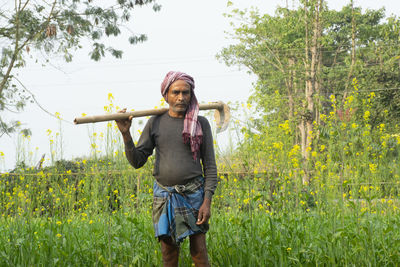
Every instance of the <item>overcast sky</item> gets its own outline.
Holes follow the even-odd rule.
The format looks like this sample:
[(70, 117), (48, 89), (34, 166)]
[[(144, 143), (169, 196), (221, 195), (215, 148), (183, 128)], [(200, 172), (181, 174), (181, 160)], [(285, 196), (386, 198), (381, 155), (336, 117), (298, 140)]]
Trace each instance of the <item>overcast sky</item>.
[[(113, 93), (115, 105), (135, 110), (152, 108), (160, 103), (160, 84), (166, 73), (171, 70), (181, 70), (194, 76), (196, 87), (195, 92), (200, 102), (205, 102), (221, 100), (225, 102), (234, 101), (245, 102), (250, 94), (254, 78), (238, 68), (229, 68), (215, 59), (215, 55), (224, 47), (233, 42), (226, 38), (224, 31), (230, 31), (229, 20), (221, 15), (230, 10), (226, 5), (227, 1), (205, 0), (201, 1), (189, 0), (161, 0), (157, 2), (162, 5), (161, 11), (154, 13), (150, 6), (137, 10), (128, 26), (134, 33), (146, 33), (149, 41), (133, 46), (128, 43), (126, 34), (112, 41), (115, 47), (124, 50), (123, 59), (108, 57), (99, 62), (90, 61), (87, 48), (76, 52), (72, 63), (64, 63), (61, 58), (51, 57), (52, 64), (44, 67), (30, 60), (24, 70), (18, 70), (18, 77), (35, 96), (39, 103), (51, 113), (59, 112), (62, 118), (70, 122), (76, 117), (84, 113), (92, 115), (105, 113), (103, 107), (108, 104), (107, 95)], [(58, 120), (42, 111), (37, 105), (30, 104), (22, 114), (8, 114), (6, 119), (18, 119), (31, 129), (30, 151), (37, 155), (31, 161), (36, 163), (44, 152), (49, 159), (49, 138), (45, 130), (58, 131), (59, 124)], [(68, 159), (89, 154), (90, 146), (87, 125), (75, 125), (63, 122), (62, 129), (64, 148), (64, 157)], [(11, 138), (4, 136), (0, 139), (0, 150), (5, 156), (0, 159), (0, 171), (14, 168), (18, 141), (15, 134)], [(234, 7), (242, 8), (256, 6), (263, 13), (273, 14), (277, 5), (286, 6), (287, 1), (291, 7), (293, 0), (246, 0), (238, 1), (232, 0)], [(378, 8), (385, 7), (388, 15), (393, 14), (399, 15), (400, 2), (391, 0), (374, 1), (370, 0), (356, 0), (355, 4), (364, 8)], [(337, 9), (351, 1), (331, 0), (327, 2), (330, 8)], [(100, 123), (95, 126), (101, 132), (104, 128), (106, 123)], [(43, 61), (47, 55), (41, 55)]]

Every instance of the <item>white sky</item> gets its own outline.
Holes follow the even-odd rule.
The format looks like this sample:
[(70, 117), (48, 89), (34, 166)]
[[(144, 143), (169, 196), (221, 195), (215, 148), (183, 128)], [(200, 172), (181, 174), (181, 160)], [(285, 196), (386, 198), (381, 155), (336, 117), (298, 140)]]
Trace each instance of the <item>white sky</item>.
[[(107, 98), (108, 92), (115, 96), (114, 104), (136, 110), (152, 108), (160, 103), (160, 84), (166, 73), (171, 70), (178, 70), (186, 72), (194, 77), (196, 84), (196, 95), (200, 102), (205, 102), (221, 100), (225, 102), (234, 101), (245, 102), (250, 94), (254, 79), (243, 70), (227, 67), (215, 59), (216, 54), (231, 43), (224, 32), (230, 30), (229, 20), (221, 15), (230, 10), (226, 6), (227, 0), (213, 0), (159, 0), (158, 3), (162, 5), (161, 11), (154, 13), (150, 6), (139, 9), (133, 14), (129, 28), (136, 33), (146, 33), (149, 41), (136, 45), (130, 45), (127, 40), (129, 36), (125, 35), (112, 41), (114, 46), (124, 50), (123, 59), (115, 59), (110, 56), (97, 63), (89, 59), (87, 48), (76, 52), (72, 63), (65, 63), (59, 58), (52, 58), (52, 66), (43, 67), (30, 61), (24, 70), (18, 70), (19, 78), (29, 90), (33, 92), (40, 104), (52, 113), (59, 112), (62, 118), (71, 122), (83, 113), (92, 115), (104, 113), (103, 107), (108, 104)], [(59, 124), (57, 119), (48, 115), (35, 105), (29, 104), (23, 113), (7, 115), (7, 119), (18, 119), (33, 131), (29, 149), (38, 155), (31, 161), (36, 163), (44, 152), (49, 157), (49, 139), (45, 130), (58, 131)], [(90, 145), (87, 126), (62, 123), (64, 159), (88, 155), (90, 150)], [(11, 138), (4, 136), (0, 139), (0, 149), (5, 155), (0, 161), (0, 171), (12, 169), (15, 165), (18, 141), (15, 134)], [(287, 1), (292, 6), (292, 0), (232, 0), (234, 7), (243, 7), (257, 6), (262, 13), (272, 14), (278, 5), (285, 6)], [(400, 2), (391, 0), (356, 0), (355, 5), (374, 9), (385, 7), (387, 14), (399, 14)], [(351, 1), (328, 0), (329, 7), (337, 9)], [(95, 129), (103, 129), (106, 123), (97, 123)]]

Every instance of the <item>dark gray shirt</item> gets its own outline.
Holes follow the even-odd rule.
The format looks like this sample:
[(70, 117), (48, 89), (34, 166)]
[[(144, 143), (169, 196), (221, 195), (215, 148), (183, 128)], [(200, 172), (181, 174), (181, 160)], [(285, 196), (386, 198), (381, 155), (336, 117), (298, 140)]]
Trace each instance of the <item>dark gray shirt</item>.
[(148, 157), (153, 154), (153, 149), (156, 148), (155, 162), (154, 166), (153, 175), (159, 183), (165, 186), (169, 186), (181, 184), (185, 184), (194, 178), (200, 175), (204, 175), (205, 181), (205, 197), (211, 198), (217, 185), (217, 173), (211, 128), (207, 118), (200, 116), (198, 117), (203, 133), (203, 141), (200, 148), (200, 153), (194, 161), (189, 144), (184, 144), (182, 135), (184, 118), (171, 117), (167, 112), (159, 116), (154, 116), (149, 119), (139, 139), (137, 146), (135, 147), (133, 141), (126, 143), (125, 146), (126, 156), (131, 165), (138, 169), (146, 163)]

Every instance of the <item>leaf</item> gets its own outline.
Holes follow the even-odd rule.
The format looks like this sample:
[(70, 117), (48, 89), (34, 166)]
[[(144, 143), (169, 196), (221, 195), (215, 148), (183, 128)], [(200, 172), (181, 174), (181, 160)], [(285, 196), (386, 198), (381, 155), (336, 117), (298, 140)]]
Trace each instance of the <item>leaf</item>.
[(154, 4), (153, 6), (153, 10), (156, 12), (160, 11), (162, 6), (159, 4)]
[(258, 195), (253, 198), (253, 200), (254, 202), (260, 199), (262, 196), (261, 194)]

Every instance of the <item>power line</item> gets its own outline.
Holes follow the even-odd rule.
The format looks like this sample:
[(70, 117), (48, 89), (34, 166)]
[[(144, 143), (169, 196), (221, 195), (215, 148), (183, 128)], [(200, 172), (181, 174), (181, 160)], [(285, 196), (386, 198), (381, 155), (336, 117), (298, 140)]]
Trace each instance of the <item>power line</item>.
[[(181, 59), (173, 58), (167, 58), (163, 59), (157, 58), (152, 59), (126, 60), (122, 59), (122, 61), (116, 62), (96, 62), (79, 64), (80, 67), (86, 67), (95, 68), (99, 67), (102, 68), (106, 66), (114, 67), (117, 66), (140, 66), (165, 64), (169, 64), (182, 63), (191, 62), (212, 61), (216, 61), (213, 56), (203, 56), (199, 57), (188, 58), (186, 57)], [(36, 66), (34, 67), (25, 67), (24, 70), (43, 70), (43, 67)], [(80, 71), (86, 68), (80, 68), (69, 73)], [(156, 62), (150, 62), (154, 60)], [(42, 64), (48, 64), (47, 62)]]
[[(329, 52), (333, 53), (331, 52), (345, 53), (350, 51), (351, 49), (351, 44), (350, 41), (348, 45), (336, 45), (337, 46), (332, 45), (328, 45), (320, 47), (319, 51), (328, 53)], [(362, 50), (366, 50), (376, 48), (385, 48), (389, 47), (394, 48), (399, 48), (399, 44), (387, 44), (377, 45), (373, 44), (370, 46), (360, 46), (356, 47), (356, 52)], [(272, 53), (273, 52), (281, 52), (296, 51), (300, 51), (304, 52), (305, 48), (306, 47), (301, 47), (297, 48), (279, 48), (277, 49), (271, 48)], [(330, 49), (338, 49), (336, 48), (341, 47), (343, 48), (348, 46), (349, 48), (350, 49), (332, 50), (327, 50)], [(264, 44), (260, 42), (258, 45), (262, 45)], [(229, 46), (235, 46), (237, 45), (233, 44)], [(246, 51), (250, 51), (252, 50), (248, 50)]]
[[(160, 81), (159, 77), (158, 79), (153, 78), (155, 79), (132, 80), (122, 81), (104, 81), (90, 82), (92, 81), (86, 82), (73, 83), (45, 84), (32, 84), (29, 86), (36, 87), (63, 87), (67, 86), (86, 85), (94, 85), (98, 84), (102, 85), (107, 84), (114, 84), (112, 85), (121, 84), (125, 84), (144, 83), (149, 82)], [(223, 77), (238, 76), (238, 75), (242, 76), (246, 76), (247, 74), (237, 71), (235, 72), (222, 74), (210, 75), (198, 75), (195, 77), (200, 78), (208, 78)]]
[[(347, 94), (351, 95), (351, 94), (359, 92), (365, 92), (367, 93), (374, 92), (391, 91), (395, 91), (400, 90), (400, 88), (378, 88), (374, 89), (368, 89), (347, 91)], [(273, 89), (271, 89), (271, 94), (268, 95), (270, 96), (277, 99), (288, 99), (290, 98), (298, 100), (299, 99), (304, 99), (304, 95), (297, 95), (289, 97), (290, 96), (285, 95), (281, 95), (277, 96), (278, 95), (273, 96), (273, 94), (275, 90)], [(346, 93), (343, 91), (341, 92), (331, 92), (330, 95), (339, 95)], [(299, 94), (298, 91), (297, 94)]]
[[(149, 66), (169, 64), (183, 63), (200, 62), (208, 62), (206, 61), (218, 62), (214, 57), (208, 56), (203, 56), (205, 57), (187, 58), (176, 60), (169, 61), (169, 59), (158, 61), (160, 59), (150, 59), (148, 63), (146, 59), (144, 62), (140, 62), (140, 60), (131, 60), (119, 62), (109, 62), (89, 63), (79, 64), (79, 68), (68, 72), (61, 70), (61, 67), (48, 63), (44, 63), (52, 66), (58, 70), (66, 74), (70, 74), (84, 70), (90, 67), (91, 69), (96, 68), (113, 67), (114, 69), (116, 65), (117, 67), (136, 66)], [(336, 70), (341, 68), (346, 69), (350, 68), (350, 65), (344, 66), (341, 64), (348, 64), (344, 61), (333, 62), (331, 66), (322, 65), (323, 68), (333, 68)], [(382, 65), (387, 64), (387, 62), (383, 63), (379, 62), (371, 62), (364, 64), (356, 64), (356, 66), (361, 65), (362, 67), (366, 67)], [(43, 67), (25, 67), (23, 71), (43, 71)]]
[[(342, 63), (346, 63), (344, 62), (337, 62), (340, 64), (336, 64), (331, 66), (324, 66), (326, 65), (321, 66), (321, 73), (323, 74), (327, 74), (333, 71), (348, 71), (351, 67), (351, 65), (339, 65)], [(367, 63), (363, 65), (361, 64), (357, 64), (352, 67), (356, 68), (354, 70), (355, 73), (357, 71), (357, 67), (361, 67), (364, 69), (369, 69), (367, 68), (373, 69), (374, 67), (386, 65), (387, 67), (388, 63), (386, 62), (382, 63)], [(309, 72), (311, 68), (300, 67), (303, 68), (299, 70), (299, 69), (295, 67), (293, 68), (287, 67), (289, 66), (283, 66), (285, 67), (285, 71), (292, 70), (296, 70), (297, 74), (303, 74), (303, 75), (307, 72)], [(248, 68), (247, 66), (242, 63), (238, 64), (243, 65)], [(343, 73), (344, 72), (340, 72), (338, 75)], [(255, 75), (259, 75), (260, 74), (254, 73)], [(395, 64), (398, 65), (397, 61)]]
[(355, 92), (372, 92), (385, 91), (400, 90), (400, 88), (378, 88), (380, 89), (365, 90), (359, 90)]

